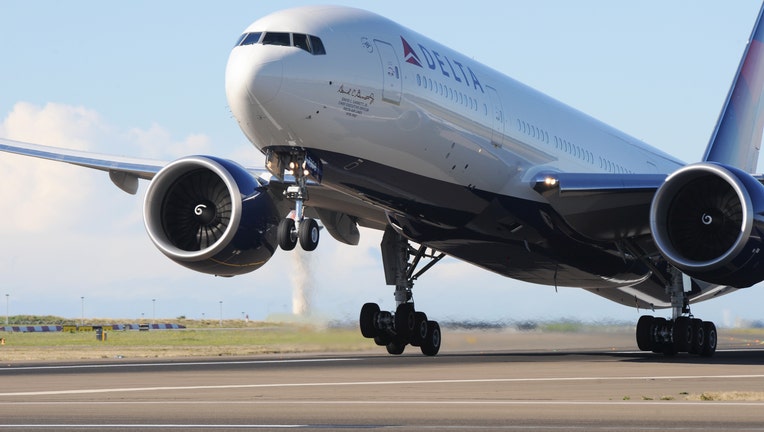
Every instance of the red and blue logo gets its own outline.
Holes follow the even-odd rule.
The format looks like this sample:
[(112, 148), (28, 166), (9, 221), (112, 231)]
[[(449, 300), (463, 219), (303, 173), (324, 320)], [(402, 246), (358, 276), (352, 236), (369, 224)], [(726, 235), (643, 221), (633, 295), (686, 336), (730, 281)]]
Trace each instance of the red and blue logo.
[(405, 62), (410, 63), (417, 66), (422, 67), (419, 57), (407, 41), (401, 36), (402, 44), (403, 44), (404, 56)]
[(439, 72), (445, 77), (484, 93), (484, 90), (476, 75), (468, 65), (439, 52), (433, 49), (429, 49), (421, 44), (417, 44), (421, 58), (407, 40), (401, 36), (402, 43), (405, 62), (424, 69), (422, 58), (423, 58), (428, 68), (434, 71)]

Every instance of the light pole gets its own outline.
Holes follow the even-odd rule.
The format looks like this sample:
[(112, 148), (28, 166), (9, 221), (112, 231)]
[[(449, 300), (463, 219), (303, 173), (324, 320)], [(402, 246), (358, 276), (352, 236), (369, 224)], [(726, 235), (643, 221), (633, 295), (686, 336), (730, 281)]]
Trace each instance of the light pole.
[(156, 323), (155, 322), (155, 307), (156, 299), (152, 299), (152, 324)]
[(221, 328), (223, 325), (223, 301), (221, 301), (223, 300), (219, 301), (220, 309), (220, 320), (219, 322)]
[(5, 296), (6, 296), (6, 313), (5, 324), (8, 325), (9, 323), (9, 295), (11, 295), (7, 293)]
[(84, 325), (84, 307), (85, 309), (84, 302), (84, 296), (81, 296), (81, 325)]

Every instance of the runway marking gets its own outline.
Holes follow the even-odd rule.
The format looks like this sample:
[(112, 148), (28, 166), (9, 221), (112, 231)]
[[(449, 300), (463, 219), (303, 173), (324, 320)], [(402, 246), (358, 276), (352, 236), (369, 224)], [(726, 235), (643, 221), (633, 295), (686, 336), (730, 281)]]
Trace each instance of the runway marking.
[(52, 429), (56, 430), (65, 429), (96, 429), (100, 430), (115, 429), (126, 429), (130, 430), (141, 429), (290, 429), (323, 428), (342, 429), (359, 428), (355, 425), (286, 425), (267, 425), (263, 424), (259, 425), (252, 425), (212, 424), (14, 424), (12, 425), (0, 425), (0, 429)]
[[(146, 429), (277, 429), (310, 429), (331, 430), (354, 429), (451, 430), (557, 430), (611, 431), (613, 430), (640, 431), (719, 431), (719, 425), (669, 426), (639, 426), (610, 424), (606, 425), (587, 425), (583, 426), (573, 425), (549, 425), (545, 424), (529, 425), (492, 425), (477, 424), (473, 425), (433, 424), (426, 425), (414, 424), (290, 424), (275, 424), (271, 425), (247, 424), (11, 424), (0, 425), (0, 429), (77, 430), (86, 429), (109, 430), (125, 429), (129, 430)], [(740, 431), (764, 431), (764, 427), (747, 427), (734, 429)]]
[(599, 377), (568, 377), (546, 378), (510, 378), (476, 379), (424, 380), (369, 381), (331, 382), (278, 383), (262, 384), (240, 384), (218, 385), (140, 387), (128, 388), (109, 388), (60, 390), (0, 393), (0, 397), (37, 396), (72, 395), (136, 392), (174, 391), (238, 389), (275, 388), (361, 386), (377, 386), (421, 384), (425, 385), (434, 384), (516, 383), (539, 382), (574, 382), (597, 381), (638, 381), (715, 379), (764, 379), (764, 375), (759, 374), (751, 375), (723, 375), (649, 376)]
[(348, 362), (362, 360), (359, 358), (321, 358), (317, 359), (291, 359), (269, 360), (225, 361), (189, 362), (169, 362), (147, 363), (124, 363), (102, 364), (59, 365), (34, 366), (6, 367), (0, 368), (0, 374), (4, 371), (37, 370), (55, 370), (78, 369), (86, 369), (144, 367), (163, 367), (186, 366), (230, 365), (270, 364), (309, 363)]
[[(623, 401), (619, 400), (597, 401), (553, 400), (435, 400), (431, 401), (415, 400), (355, 400), (286, 400), (208, 401), (87, 401), (88, 406), (104, 406), (117, 405), (121, 406), (140, 405), (243, 405), (398, 405), (406, 406), (417, 405), (427, 406), (458, 405), (468, 405), (527, 406), (621, 406), (627, 405), (656, 406), (691, 406), (714, 407), (764, 407), (764, 402), (748, 402), (740, 401), (732, 402), (712, 401), (640, 400)], [(0, 402), (0, 406), (81, 406), (86, 402), (76, 401), (42, 401), (38, 402)]]

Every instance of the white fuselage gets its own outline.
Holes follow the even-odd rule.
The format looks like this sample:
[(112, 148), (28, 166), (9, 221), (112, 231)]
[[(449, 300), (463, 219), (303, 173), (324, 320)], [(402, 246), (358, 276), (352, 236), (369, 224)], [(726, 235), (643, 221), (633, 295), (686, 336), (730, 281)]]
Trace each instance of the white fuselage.
[(299, 47), (252, 44), (233, 48), (226, 72), (226, 89), (229, 103), (245, 135), (261, 150), (275, 146), (294, 146), (325, 150), (397, 168), (421, 176), (494, 193), (539, 201), (540, 197), (527, 186), (537, 171), (637, 173), (670, 173), (681, 165), (677, 160), (645, 144), (442, 45), (382, 17), (360, 10), (341, 7), (308, 7), (276, 13), (253, 23), (245, 32), (279, 32), (317, 35), (322, 39), (326, 55), (312, 55)]

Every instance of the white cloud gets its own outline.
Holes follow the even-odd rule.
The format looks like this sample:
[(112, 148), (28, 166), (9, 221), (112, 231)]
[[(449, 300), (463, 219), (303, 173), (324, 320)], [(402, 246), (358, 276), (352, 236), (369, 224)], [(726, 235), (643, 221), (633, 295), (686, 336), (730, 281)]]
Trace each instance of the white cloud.
[(147, 129), (134, 128), (129, 130), (125, 135), (125, 139), (131, 144), (135, 146), (141, 156), (156, 159), (173, 159), (192, 154), (208, 154), (211, 150), (211, 145), (209, 137), (203, 134), (192, 134), (179, 141), (173, 138), (170, 132), (158, 124), (154, 123)]
[[(92, 188), (88, 173), (75, 167), (58, 163), (41, 161), (23, 157), (4, 154), (0, 159), (0, 167), (4, 180), (4, 187), (0, 189), (0, 202), (5, 207), (4, 222), (0, 227), (0, 233), (14, 232), (18, 230), (29, 232), (40, 232), (46, 229), (66, 229), (82, 216), (77, 212), (89, 198)], [(0, 125), (0, 135), (12, 139), (89, 151), (91, 140), (102, 131), (102, 122), (98, 114), (85, 108), (54, 104), (39, 107), (26, 103), (18, 103)]]

